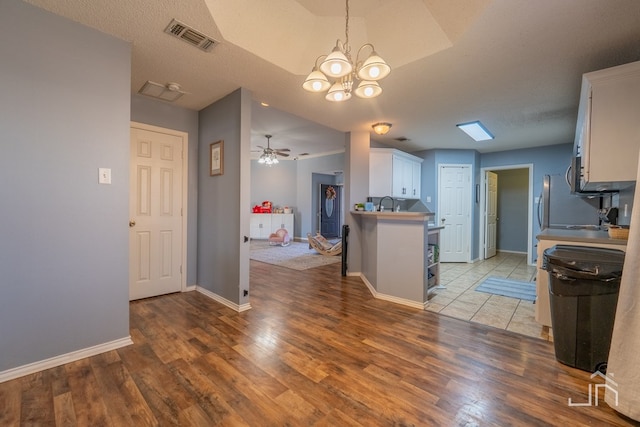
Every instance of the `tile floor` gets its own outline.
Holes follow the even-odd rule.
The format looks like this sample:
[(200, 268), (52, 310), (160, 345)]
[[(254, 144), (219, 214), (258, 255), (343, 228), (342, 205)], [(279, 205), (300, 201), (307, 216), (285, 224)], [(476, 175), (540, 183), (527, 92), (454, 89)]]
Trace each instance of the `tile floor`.
[(542, 326), (535, 321), (535, 309), (534, 302), (479, 292), (474, 290), (483, 280), (490, 276), (502, 277), (516, 280), (531, 281), (535, 280), (536, 270), (535, 266), (529, 266), (526, 262), (526, 254), (498, 253), (495, 257), (474, 263), (441, 263), (441, 278), (440, 283), (447, 288), (435, 290), (433, 297), (429, 299), (426, 309), (452, 317), (483, 324), (546, 340), (553, 341), (548, 328)]

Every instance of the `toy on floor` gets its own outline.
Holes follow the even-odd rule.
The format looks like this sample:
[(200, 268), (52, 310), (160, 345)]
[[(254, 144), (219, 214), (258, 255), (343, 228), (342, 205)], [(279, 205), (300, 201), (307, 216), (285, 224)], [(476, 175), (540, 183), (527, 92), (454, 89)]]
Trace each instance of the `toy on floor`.
[(340, 255), (342, 251), (342, 241), (338, 241), (337, 243), (333, 244), (324, 237), (319, 233), (313, 236), (309, 233), (307, 234), (310, 246), (314, 248), (318, 252), (323, 255), (330, 256)]
[(290, 237), (286, 229), (281, 228), (272, 233), (271, 233), (268, 239), (270, 245), (280, 245), (283, 247), (290, 245)]

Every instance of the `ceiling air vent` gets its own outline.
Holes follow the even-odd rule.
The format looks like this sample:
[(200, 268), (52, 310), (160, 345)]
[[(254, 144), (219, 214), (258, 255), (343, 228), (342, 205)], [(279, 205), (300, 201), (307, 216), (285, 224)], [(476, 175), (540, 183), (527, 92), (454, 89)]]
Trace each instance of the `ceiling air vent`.
[(204, 51), (209, 52), (217, 42), (213, 39), (189, 27), (185, 24), (175, 19), (173, 19), (165, 30), (165, 32), (178, 38)]

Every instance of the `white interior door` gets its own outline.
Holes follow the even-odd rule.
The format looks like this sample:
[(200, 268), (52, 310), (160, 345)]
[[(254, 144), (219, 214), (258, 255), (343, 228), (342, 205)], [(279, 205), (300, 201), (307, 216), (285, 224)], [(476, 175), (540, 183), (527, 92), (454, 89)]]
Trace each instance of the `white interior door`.
[(129, 280), (130, 299), (138, 299), (180, 291), (182, 284), (182, 197), (183, 137), (152, 130), (131, 127), (130, 175), (130, 276)]
[(498, 218), (497, 215), (497, 203), (498, 181), (498, 176), (495, 172), (486, 171), (486, 191), (485, 198), (486, 202), (485, 223), (485, 250), (484, 257), (485, 259), (490, 258), (496, 255), (497, 225)]
[(440, 219), (440, 225), (445, 227), (441, 231), (440, 254), (440, 262), (470, 262), (470, 231), (471, 169), (471, 165), (440, 165), (439, 172), (438, 215)]

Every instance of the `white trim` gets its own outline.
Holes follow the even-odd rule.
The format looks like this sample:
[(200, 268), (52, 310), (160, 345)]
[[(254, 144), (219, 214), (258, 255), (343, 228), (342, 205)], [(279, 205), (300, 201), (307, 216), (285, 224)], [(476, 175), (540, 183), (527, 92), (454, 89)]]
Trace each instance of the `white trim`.
[(188, 226), (188, 196), (189, 160), (189, 140), (187, 132), (131, 121), (130, 128), (133, 128), (171, 135), (179, 137), (183, 139), (182, 156), (183, 163), (182, 166), (182, 201), (181, 205), (182, 213), (182, 235), (181, 284), (181, 292), (186, 292), (190, 290), (187, 284), (187, 270)]
[(196, 290), (206, 296), (214, 300), (235, 311), (240, 312), (246, 311), (252, 308), (250, 303), (240, 305), (235, 303), (208, 290), (200, 286), (196, 286)]
[(418, 309), (424, 310), (426, 306), (426, 302), (423, 303), (401, 298), (386, 294), (378, 293), (371, 283), (367, 279), (364, 275), (360, 273), (359, 275), (364, 284), (365, 284), (371, 293), (374, 298), (391, 302)]
[[(527, 256), (527, 263), (532, 266), (536, 264), (533, 258), (532, 244), (533, 240), (533, 163), (521, 164), (498, 166), (484, 167), (480, 169), (480, 185), (483, 190), (486, 185), (486, 172), (491, 171), (496, 171), (522, 169), (528, 169), (528, 207), (527, 211), (528, 215), (527, 221), (528, 225)], [(486, 209), (485, 191), (480, 191), (479, 234), (479, 250), (480, 260), (484, 259), (485, 227), (484, 228)], [(503, 253), (508, 251), (499, 251)]]
[(59, 366), (120, 348), (133, 344), (132, 337), (129, 336), (83, 349), (64, 354), (40, 361), (21, 366), (0, 372), (0, 383), (38, 372)]

